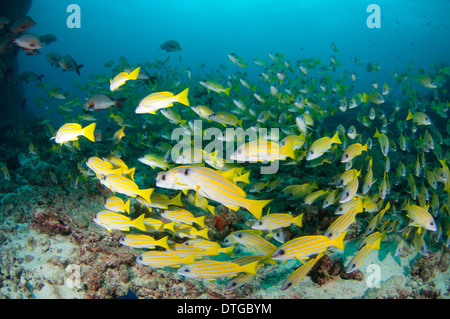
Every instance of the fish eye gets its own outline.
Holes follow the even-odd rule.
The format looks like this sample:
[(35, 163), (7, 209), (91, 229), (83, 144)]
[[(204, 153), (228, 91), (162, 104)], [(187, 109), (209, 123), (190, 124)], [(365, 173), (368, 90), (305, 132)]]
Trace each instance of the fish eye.
[(242, 154), (242, 149), (238, 149), (237, 152), (238, 154)]
[(263, 225), (263, 222), (262, 221), (258, 221), (257, 224), (259, 225)]
[(279, 250), (278, 255), (284, 255), (286, 253), (284, 249), (280, 249), (282, 250)]
[(240, 233), (239, 233), (235, 235), (236, 237), (241, 238), (242, 238), (242, 234)]
[(312, 155), (315, 153), (311, 150), (309, 153)]
[(189, 270), (191, 269), (187, 268), (183, 271), (189, 273), (191, 271)]
[(345, 158), (348, 158), (350, 156), (347, 154), (346, 153)]
[(164, 173), (161, 177), (161, 180), (164, 181), (166, 180), (166, 176)]
[(232, 282), (231, 286), (233, 287), (237, 285), (237, 282)]
[(185, 169), (184, 174), (186, 176), (188, 176), (190, 174), (190, 170), (189, 169)]

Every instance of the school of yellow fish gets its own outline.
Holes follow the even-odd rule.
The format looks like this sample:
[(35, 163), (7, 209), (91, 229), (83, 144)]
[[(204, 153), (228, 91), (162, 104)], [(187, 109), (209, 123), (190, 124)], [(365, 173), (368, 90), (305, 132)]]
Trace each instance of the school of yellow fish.
[[(233, 52), (228, 56), (231, 66), (221, 65), (222, 71), (206, 71), (201, 64), (198, 76), (188, 68), (175, 68), (167, 61), (147, 62), (132, 68), (123, 57), (108, 76), (98, 75), (85, 85), (77, 85), (90, 95), (78, 123), (70, 122), (69, 112), (65, 112), (68, 122), (52, 133), (55, 151), (77, 152), (92, 141), (103, 146), (79, 165), (80, 179), (94, 178), (114, 193), (107, 200), (102, 211), (95, 213), (94, 222), (110, 231), (117, 230), (125, 232), (120, 244), (139, 249), (142, 253), (136, 263), (156, 268), (177, 267), (178, 274), (190, 278), (211, 280), (230, 278), (225, 289), (236, 289), (249, 281), (267, 264), (285, 266), (280, 262), (298, 258), (300, 267), (286, 275), (282, 290), (297, 284), (329, 249), (344, 250), (348, 229), (359, 219), (361, 227), (358, 250), (346, 267), (348, 273), (360, 269), (369, 253), (380, 248), (387, 236), (399, 241), (396, 251), (391, 253), (398, 256), (405, 245), (410, 245), (423, 255), (428, 255), (427, 243), (434, 241), (448, 247), (450, 235), (449, 211), (450, 203), (449, 139), (450, 127), (447, 117), (449, 102), (438, 95), (448, 96), (448, 92), (439, 90), (449, 79), (450, 67), (440, 68), (432, 64), (428, 72), (409, 63), (404, 73), (392, 72), (392, 77), (382, 84), (360, 82), (380, 70), (369, 63), (370, 69), (355, 58), (355, 71), (343, 70), (335, 51), (327, 63), (313, 58), (290, 61), (281, 54), (269, 53), (268, 58), (245, 62)], [(175, 142), (170, 139), (172, 130), (180, 128), (194, 135), (194, 120), (202, 121), (203, 128), (279, 128), (280, 140), (268, 135), (257, 141), (246, 141), (242, 135), (233, 136), (239, 143), (229, 158), (222, 158), (219, 151), (207, 150), (191, 142), (189, 151), (171, 157)], [(218, 205), (226, 206), (229, 214), (243, 213), (249, 226), (231, 233), (220, 243), (210, 240), (205, 218), (214, 213)], [(286, 239), (284, 229), (289, 228), (292, 234), (301, 233), (306, 226), (303, 213), (295, 215), (290, 212), (307, 204), (335, 212), (336, 217), (323, 234), (306, 234)], [(109, 141), (102, 139), (98, 125), (102, 121), (118, 128)], [(261, 174), (259, 168), (279, 160), (279, 173)], [(234, 254), (237, 247), (246, 253), (236, 259)], [(150, 83), (148, 69), (158, 80)], [(360, 92), (352, 90), (356, 84), (366, 89)], [(218, 138), (226, 142), (230, 137), (224, 134)], [(257, 77), (248, 76), (247, 72), (258, 72)], [(150, 176), (157, 176), (149, 187)], [(280, 212), (280, 207), (291, 208)]]

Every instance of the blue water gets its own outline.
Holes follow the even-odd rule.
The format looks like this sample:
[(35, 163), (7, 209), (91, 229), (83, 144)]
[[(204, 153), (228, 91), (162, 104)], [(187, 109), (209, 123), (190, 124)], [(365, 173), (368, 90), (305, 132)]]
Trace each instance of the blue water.
[[(382, 69), (375, 75), (379, 82), (392, 78), (392, 71), (404, 72), (407, 64), (412, 61), (416, 67), (429, 69), (430, 63), (448, 62), (450, 32), (445, 13), (450, 11), (450, 2), (444, 0), (422, 1), (323, 1), (319, 3), (311, 1), (157, 1), (130, 0), (126, 1), (94, 1), (84, 0), (72, 1), (34, 0), (29, 13), (37, 23), (32, 31), (37, 35), (53, 33), (59, 40), (42, 49), (42, 55), (30, 56), (20, 53), (21, 71), (30, 70), (46, 76), (45, 81), (59, 84), (61, 88), (74, 92), (73, 81), (85, 83), (90, 75), (107, 73), (104, 63), (112, 59), (116, 62), (120, 56), (126, 57), (132, 65), (146, 61), (163, 60), (170, 55), (173, 66), (190, 67), (194, 73), (201, 63), (206, 63), (205, 70), (218, 69), (221, 64), (228, 65), (228, 71), (238, 69), (232, 67), (227, 55), (234, 51), (250, 66), (246, 70), (250, 76), (256, 77), (260, 69), (251, 62), (257, 57), (270, 61), (267, 53), (284, 53), (286, 60), (294, 61), (298, 59), (315, 57), (327, 64), (332, 54), (340, 60), (345, 70), (358, 72), (358, 78), (367, 77), (366, 81), (357, 80), (355, 90), (366, 90), (375, 76), (355, 65), (352, 59), (356, 57), (363, 63), (379, 63)], [(76, 62), (84, 65), (80, 77), (73, 72), (61, 73), (60, 69), (50, 68), (44, 54), (51, 51), (72, 55)], [(74, 2), (81, 8), (81, 28), (67, 28), (67, 7)], [(381, 10), (381, 28), (369, 28), (365, 22), (370, 14), (366, 10), (371, 3), (377, 3)], [(170, 39), (178, 40), (183, 51), (169, 53), (159, 49), (160, 44)], [(33, 109), (32, 99), (43, 92), (30, 84), (27, 88), (29, 106)], [(331, 51), (330, 42), (335, 43), (340, 52)], [(45, 111), (37, 110), (38, 115), (45, 115)]]

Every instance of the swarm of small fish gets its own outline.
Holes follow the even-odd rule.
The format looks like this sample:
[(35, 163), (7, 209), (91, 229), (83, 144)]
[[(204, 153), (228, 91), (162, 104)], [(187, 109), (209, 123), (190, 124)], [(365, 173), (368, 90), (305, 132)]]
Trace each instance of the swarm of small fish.
[[(373, 250), (379, 250), (388, 236), (399, 243), (394, 255), (399, 256), (404, 245), (410, 245), (423, 255), (428, 255), (427, 243), (433, 241), (448, 246), (450, 242), (449, 203), (450, 180), (448, 142), (449, 127), (437, 127), (434, 123), (447, 122), (448, 91), (440, 98), (438, 88), (449, 82), (449, 68), (434, 68), (428, 74), (420, 68), (415, 75), (410, 62), (408, 73), (400, 74), (394, 71), (391, 81), (379, 87), (376, 80), (366, 86), (367, 92), (353, 92), (353, 84), (358, 78), (356, 72), (340, 71), (340, 62), (334, 54), (327, 65), (316, 59), (301, 59), (293, 63), (280, 54), (269, 54), (268, 59), (255, 59), (252, 66), (260, 72), (257, 79), (251, 79), (241, 70), (252, 67), (236, 54), (232, 52), (229, 57), (234, 72), (227, 76), (215, 72), (197, 77), (187, 68), (175, 68), (169, 65), (169, 59), (132, 67), (123, 58), (109, 76), (98, 76), (82, 88), (89, 96), (79, 122), (109, 120), (112, 126), (120, 127), (109, 141), (101, 139), (95, 123), (84, 125), (70, 121), (57, 130), (49, 128), (60, 153), (63, 145), (70, 152), (76, 152), (86, 143), (101, 143), (103, 156), (95, 154), (79, 164), (83, 177), (94, 178), (114, 193), (106, 202), (102, 211), (96, 213), (94, 222), (110, 231), (117, 230), (125, 233), (120, 243), (143, 251), (136, 263), (152, 267), (178, 267), (178, 273), (189, 278), (212, 280), (231, 277), (225, 289), (235, 289), (250, 281), (267, 263), (285, 266), (277, 261), (298, 260), (300, 266), (288, 275), (280, 289), (287, 289), (300, 282), (319, 259), (330, 250), (344, 250), (347, 233), (357, 219), (362, 226), (357, 252), (346, 267), (348, 273), (361, 269), (365, 259)], [(193, 120), (200, 120), (204, 128), (280, 128), (280, 139), (266, 136), (257, 143), (238, 134), (230, 138), (225, 133), (217, 138), (222, 141), (237, 140), (239, 144), (228, 158), (223, 158), (223, 150), (209, 150), (188, 140), (189, 151), (176, 150), (170, 133), (176, 128), (194, 135)], [(220, 243), (212, 240), (204, 219), (214, 214), (218, 205), (226, 207), (229, 214), (243, 213), (250, 226), (230, 233)], [(314, 205), (334, 212), (336, 217), (323, 234), (303, 234), (305, 213), (295, 214), (289, 212), (305, 205)], [(296, 183), (292, 171), (328, 172), (327, 182), (316, 175), (305, 175)], [(261, 174), (258, 168), (278, 160), (281, 170), (275, 174)], [(128, 150), (134, 147), (142, 151), (141, 156), (130, 158)], [(380, 67), (369, 64), (361, 72), (377, 72)], [(285, 239), (285, 228), (301, 236)], [(149, 188), (147, 176), (157, 175)], [(237, 258), (234, 253), (237, 247), (245, 253)], [(404, 99), (391, 97), (393, 92), (404, 95)], [(149, 69), (157, 81), (149, 81)], [(126, 163), (133, 161), (138, 165), (130, 168)], [(331, 73), (338, 77), (331, 81)]]

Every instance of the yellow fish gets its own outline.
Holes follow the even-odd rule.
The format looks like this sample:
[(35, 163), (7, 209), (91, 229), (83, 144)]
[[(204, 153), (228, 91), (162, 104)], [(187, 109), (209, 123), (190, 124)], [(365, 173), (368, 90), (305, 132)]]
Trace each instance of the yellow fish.
[(119, 73), (114, 79), (110, 80), (110, 91), (114, 91), (124, 84), (129, 80), (136, 80), (138, 76), (140, 71), (140, 66), (130, 73), (124, 72)]
[(153, 188), (145, 189), (139, 189), (135, 182), (123, 176), (112, 174), (108, 174), (110, 175), (105, 176), (101, 179), (101, 183), (112, 191), (123, 194), (128, 196), (135, 197), (138, 195), (145, 199), (146, 201), (150, 202), (150, 196), (154, 190)]
[(135, 113), (140, 114), (148, 113), (153, 114), (160, 109), (170, 107), (176, 102), (183, 104), (187, 106), (190, 106), (188, 98), (189, 87), (183, 91), (177, 95), (170, 92), (161, 92), (153, 93), (149, 95), (142, 100), (140, 102), (138, 106), (135, 111)]
[(200, 279), (208, 279), (212, 280), (217, 278), (224, 277), (234, 276), (240, 272), (246, 272), (251, 274), (256, 275), (256, 266), (258, 265), (259, 261), (258, 261), (242, 266), (236, 263), (230, 262), (207, 260), (198, 261), (182, 267), (176, 272), (181, 275), (189, 278)]
[(128, 217), (122, 214), (109, 211), (102, 211), (97, 213), (93, 221), (97, 224), (105, 228), (109, 231), (116, 230), (129, 231), (131, 226), (143, 231), (146, 231), (146, 229), (143, 221), (145, 217), (145, 214), (140, 215), (139, 217), (134, 220), (132, 220)]
[(254, 215), (258, 219), (260, 219), (262, 215), (262, 210), (271, 200), (255, 200), (247, 199), (244, 191), (226, 178), (212, 169), (201, 167), (187, 167), (177, 171), (182, 181), (196, 191), (198, 196), (202, 196), (218, 202), (231, 209), (236, 211), (240, 207), (244, 207)]
[(92, 123), (84, 128), (79, 124), (75, 123), (66, 123), (58, 130), (55, 136), (50, 139), (54, 139), (56, 143), (61, 144), (71, 141), (77, 141), (79, 136), (84, 136), (90, 140), (90, 141), (95, 142), (94, 131), (95, 131), (96, 123)]

